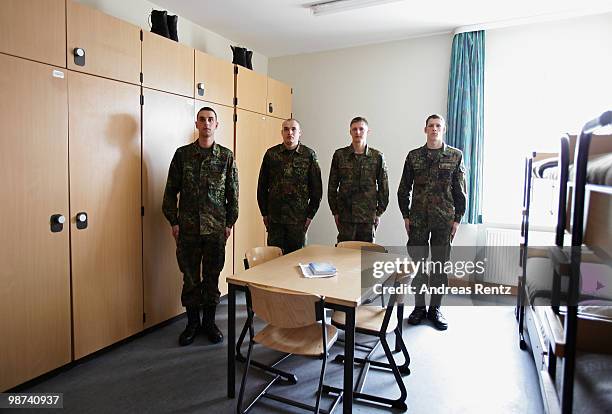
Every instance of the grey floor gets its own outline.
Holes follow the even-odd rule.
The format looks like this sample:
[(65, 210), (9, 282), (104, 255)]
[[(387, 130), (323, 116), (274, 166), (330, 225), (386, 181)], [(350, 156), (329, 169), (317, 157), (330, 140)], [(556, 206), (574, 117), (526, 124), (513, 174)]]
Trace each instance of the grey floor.
[[(443, 308), (449, 323), (449, 330), (439, 333), (427, 323), (416, 327), (405, 325), (404, 338), (411, 356), (411, 374), (403, 378), (408, 390), (408, 413), (544, 413), (536, 371), (529, 352), (520, 350), (517, 343), (516, 325), (513, 306), (448, 306)], [(210, 345), (204, 337), (198, 337), (192, 346), (178, 347), (177, 338), (186, 321), (181, 319), (101, 353), (43, 380), (19, 388), (20, 392), (60, 392), (64, 394), (64, 411), (78, 413), (234, 413), (236, 401), (226, 399), (226, 344)], [(282, 363), (285, 368), (296, 372), (300, 381), (294, 386), (282, 385), (276, 386), (273, 392), (313, 403), (321, 361), (294, 357)], [(400, 394), (391, 373), (371, 371), (365, 391), (393, 397)], [(250, 412), (257, 413), (305, 412), (265, 399)], [(249, 378), (247, 398), (252, 397), (269, 376), (253, 369)], [(325, 383), (338, 386), (342, 385), (342, 366), (330, 362)], [(394, 412), (386, 408), (356, 403), (352, 412), (359, 413)], [(223, 301), (219, 309), (219, 327), (227, 332), (227, 305)], [(255, 347), (255, 354), (261, 361), (273, 361), (278, 354)], [(244, 301), (237, 306), (238, 327), (245, 318)], [(239, 364), (237, 378), (238, 385), (243, 367)], [(336, 345), (332, 351), (332, 357), (342, 349)], [(327, 407), (329, 400), (323, 399), (322, 407)]]

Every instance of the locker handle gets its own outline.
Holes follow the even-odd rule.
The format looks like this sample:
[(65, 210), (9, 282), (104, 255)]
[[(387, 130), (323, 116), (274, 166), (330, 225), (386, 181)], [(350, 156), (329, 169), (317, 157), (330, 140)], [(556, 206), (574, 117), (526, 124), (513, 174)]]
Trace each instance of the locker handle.
[(85, 64), (85, 51), (84, 49), (79, 47), (75, 47), (73, 50), (74, 59), (74, 63), (79, 66), (84, 66)]
[(204, 84), (203, 82), (199, 82), (197, 85), (198, 93), (199, 96), (204, 96), (205, 91)]
[(64, 215), (60, 214), (52, 214), (50, 218), (50, 228), (51, 232), (60, 232), (63, 230), (63, 226), (66, 220)]
[(88, 216), (86, 212), (78, 212), (76, 216), (76, 225), (77, 229), (83, 229), (87, 228), (88, 224)]
[(272, 102), (269, 103), (269, 107), (268, 109), (269, 113), (273, 113), (273, 106)]

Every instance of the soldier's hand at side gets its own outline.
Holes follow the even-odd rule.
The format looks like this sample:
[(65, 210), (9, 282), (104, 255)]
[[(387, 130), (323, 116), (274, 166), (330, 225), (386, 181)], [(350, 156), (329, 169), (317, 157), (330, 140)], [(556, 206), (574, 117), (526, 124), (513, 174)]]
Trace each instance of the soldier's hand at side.
[(304, 228), (305, 232), (309, 227), (309, 226), (311, 223), (312, 219), (308, 218), (307, 217), (305, 223)]
[(172, 229), (172, 234), (174, 238), (176, 243), (178, 243), (179, 231), (179, 225), (173, 225), (171, 229)]
[(226, 240), (230, 237), (232, 229), (233, 228), (227, 227), (225, 229), (225, 238)]
[(337, 215), (334, 215), (334, 218), (337, 229), (339, 230), (339, 215), (335, 214)]
[(267, 231), (268, 227), (268, 216), (262, 216), (264, 225)]
[(454, 222), (452, 223), (451, 234), (451, 241), (453, 240), (455, 236), (459, 226), (459, 224), (458, 222)]
[(405, 217), (404, 222), (407, 235), (409, 235), (410, 231), (410, 221), (407, 217), (406, 219)]
[(380, 222), (380, 216), (375, 216), (374, 222), (374, 226), (376, 230)]

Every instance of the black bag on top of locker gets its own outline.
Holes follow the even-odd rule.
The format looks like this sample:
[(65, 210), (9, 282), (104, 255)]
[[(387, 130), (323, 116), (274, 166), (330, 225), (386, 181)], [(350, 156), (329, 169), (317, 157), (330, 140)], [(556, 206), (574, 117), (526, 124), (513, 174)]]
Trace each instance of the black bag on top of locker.
[(230, 46), (232, 50), (233, 54), (233, 59), (232, 63), (245, 67), (251, 70), (253, 69), (252, 64), (252, 56), (253, 52), (242, 47), (236, 46)]
[(178, 42), (177, 23), (178, 25), (178, 16), (174, 15), (168, 15), (166, 11), (156, 10), (152, 10), (150, 15), (151, 21), (151, 32), (170, 39)]

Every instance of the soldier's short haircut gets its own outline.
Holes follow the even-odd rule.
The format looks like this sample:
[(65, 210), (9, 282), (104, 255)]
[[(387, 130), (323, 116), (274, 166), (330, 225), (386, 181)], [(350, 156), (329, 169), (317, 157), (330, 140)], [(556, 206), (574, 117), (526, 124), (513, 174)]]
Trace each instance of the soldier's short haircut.
[(438, 114), (433, 114), (429, 116), (428, 116), (425, 122), (425, 126), (426, 128), (430, 119), (437, 119), (441, 120), (444, 125), (446, 125), (446, 121), (444, 117)]
[(215, 120), (219, 121), (218, 120), (218, 117), (216, 112), (213, 108), (206, 106), (201, 108), (200, 108), (196, 116), (196, 121), (199, 116), (200, 112), (205, 111), (209, 111), (213, 112), (215, 116)]
[(293, 118), (289, 118), (284, 121), (283, 120), (283, 125), (285, 122), (289, 122), (293, 121), (297, 123), (301, 130), (301, 124), (297, 119)]
[(349, 126), (350, 127), (355, 123), (362, 122), (366, 124), (366, 126), (369, 126), (367, 119), (364, 117), (359, 116), (354, 118), (353, 118), (350, 123)]

